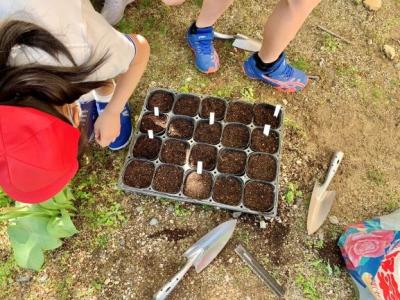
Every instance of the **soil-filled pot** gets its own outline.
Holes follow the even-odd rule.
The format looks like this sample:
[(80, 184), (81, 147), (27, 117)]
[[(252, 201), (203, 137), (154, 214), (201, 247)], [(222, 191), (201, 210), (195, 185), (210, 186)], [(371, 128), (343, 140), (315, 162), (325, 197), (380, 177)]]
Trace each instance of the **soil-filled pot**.
[(251, 144), (250, 146), (253, 151), (258, 152), (264, 152), (272, 154), (274, 154), (278, 151), (279, 147), (279, 137), (278, 133), (274, 131), (270, 131), (269, 135), (267, 136), (263, 133), (263, 129), (257, 128), (255, 129), (254, 129), (251, 135)]
[(186, 162), (187, 153), (190, 147), (188, 143), (183, 141), (175, 140), (169, 139), (171, 140), (167, 140), (163, 143), (160, 155), (160, 160), (165, 163), (175, 164), (177, 165), (181, 165), (183, 166)]
[(197, 124), (194, 135), (194, 140), (197, 142), (206, 143), (216, 145), (220, 142), (222, 130), (222, 126), (221, 124), (217, 122), (212, 125), (210, 125), (208, 121), (199, 121)]
[(166, 91), (160, 90), (153, 92), (148, 99), (147, 104), (147, 109), (153, 111), (155, 107), (159, 107), (159, 111), (163, 113), (167, 113), (167, 112), (171, 111), (173, 105), (174, 99), (174, 97), (172, 93)]
[(260, 126), (264, 127), (264, 125), (271, 125), (271, 128), (275, 129), (281, 126), (282, 111), (280, 111), (278, 117), (274, 117), (275, 107), (271, 105), (265, 104), (258, 104), (254, 106), (254, 123), (256, 126)]
[(273, 186), (267, 183), (260, 182), (254, 181), (249, 181), (246, 185), (244, 191), (244, 197), (243, 204), (248, 208), (252, 210), (263, 212), (269, 211), (273, 208), (275, 195)]
[(231, 102), (228, 107), (226, 116), (225, 121), (230, 122), (237, 122), (242, 123), (247, 125), (251, 123), (253, 118), (253, 105), (247, 103), (236, 101), (235, 102)]
[(199, 109), (200, 99), (201, 98), (191, 95), (181, 95), (177, 100), (174, 106), (173, 112), (178, 115), (183, 115), (193, 117), (197, 115)]
[(200, 114), (201, 118), (208, 119), (209, 119), (211, 111), (215, 113), (215, 118), (216, 120), (220, 120), (224, 119), (226, 107), (226, 104), (224, 100), (217, 98), (210, 97), (202, 100), (201, 105), (201, 109)]
[(140, 126), (139, 127), (141, 132), (143, 133), (147, 133), (149, 129), (150, 130), (153, 130), (154, 133), (157, 134), (163, 133), (167, 125), (167, 116), (165, 115), (156, 116), (152, 113), (148, 113), (143, 116), (140, 122)]
[(276, 178), (277, 168), (277, 163), (274, 157), (267, 154), (261, 154), (257, 153), (249, 156), (247, 170), (247, 174), (250, 178), (255, 179), (268, 181), (272, 181)]
[(136, 160), (132, 160), (126, 167), (124, 176), (123, 180), (124, 184), (125, 184), (131, 187), (138, 188), (146, 188), (150, 186), (155, 168), (154, 164), (146, 161)]
[(241, 180), (232, 176), (218, 176), (218, 178), (216, 179), (213, 191), (213, 197), (214, 201), (224, 204), (235, 206), (239, 205), (242, 197), (242, 189), (243, 189)]
[(165, 193), (175, 194), (179, 192), (182, 185), (184, 172), (182, 168), (177, 166), (171, 165), (160, 165), (156, 170), (153, 182), (153, 188), (157, 191)]
[(148, 136), (144, 135), (138, 137), (133, 148), (133, 149), (132, 153), (134, 157), (139, 158), (144, 158), (152, 160), (156, 159), (159, 153), (162, 144), (161, 139), (160, 139), (156, 137), (152, 139), (148, 138)]
[(168, 127), (167, 133), (169, 137), (185, 139), (189, 139), (192, 137), (194, 128), (194, 122), (192, 119), (181, 117), (176, 117), (171, 120), (171, 121)]
[(219, 154), (217, 168), (219, 172), (224, 173), (235, 175), (240, 175), (244, 174), (245, 171), (247, 155), (244, 151), (233, 150), (229, 149), (223, 149)]
[(249, 139), (250, 135), (249, 130), (245, 125), (237, 124), (229, 124), (224, 127), (224, 128), (222, 136), (222, 145), (226, 147), (236, 148), (243, 149), (247, 147), (249, 142)]
[(188, 197), (201, 200), (206, 199), (210, 196), (213, 182), (212, 175), (207, 172), (203, 172), (202, 174), (198, 174), (197, 172), (193, 171), (187, 175), (184, 185), (183, 193)]
[(217, 148), (210, 145), (202, 144), (196, 144), (192, 147), (189, 158), (189, 163), (192, 168), (196, 167), (198, 161), (202, 161), (203, 163), (203, 168), (206, 170), (210, 171), (214, 169), (216, 165), (218, 149)]

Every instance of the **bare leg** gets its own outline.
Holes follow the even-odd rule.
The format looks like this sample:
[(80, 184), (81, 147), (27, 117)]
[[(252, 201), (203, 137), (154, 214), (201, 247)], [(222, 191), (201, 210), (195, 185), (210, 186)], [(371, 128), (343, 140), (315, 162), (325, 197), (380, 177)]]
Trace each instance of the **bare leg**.
[(203, 3), (199, 16), (196, 22), (196, 26), (201, 28), (206, 27), (213, 26), (218, 19), (226, 10), (233, 2), (233, 0), (204, 0)]
[(264, 29), (262, 49), (259, 52), (259, 56), (263, 62), (268, 63), (275, 61), (295, 36), (301, 27), (307, 17), (318, 4), (321, 0), (281, 0), (266, 23)]

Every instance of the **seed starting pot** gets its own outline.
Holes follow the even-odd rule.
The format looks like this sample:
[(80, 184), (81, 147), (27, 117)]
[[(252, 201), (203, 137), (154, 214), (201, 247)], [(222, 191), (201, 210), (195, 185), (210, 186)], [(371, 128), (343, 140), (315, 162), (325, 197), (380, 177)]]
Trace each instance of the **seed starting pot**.
[(252, 104), (241, 101), (229, 101), (215, 97), (180, 93), (165, 89), (151, 89), (148, 93), (136, 128), (119, 182), (120, 187), (125, 191), (185, 202), (212, 206), (245, 213), (261, 215), (267, 218), (274, 218), (277, 213), (279, 186), (280, 158), (283, 116), (281, 107), (263, 103)]

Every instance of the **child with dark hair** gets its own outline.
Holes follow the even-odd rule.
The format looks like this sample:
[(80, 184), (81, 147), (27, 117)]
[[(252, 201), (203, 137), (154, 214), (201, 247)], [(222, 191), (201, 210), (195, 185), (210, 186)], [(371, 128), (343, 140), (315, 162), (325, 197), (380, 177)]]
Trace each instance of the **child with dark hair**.
[(95, 138), (100, 145), (115, 150), (125, 147), (130, 141), (132, 134), (131, 118), (127, 102), (146, 68), (150, 50), (147, 41), (140, 35), (125, 36), (111, 27), (101, 15), (96, 12), (88, 0), (62, 0), (52, 1), (32, 0), (0, 1), (0, 186), (15, 200), (25, 202), (38, 202), (47, 200), (60, 191), (76, 173), (78, 166), (77, 160), (79, 133), (79, 106), (74, 102), (84, 95), (85, 100), (95, 97), (98, 117), (94, 126)]

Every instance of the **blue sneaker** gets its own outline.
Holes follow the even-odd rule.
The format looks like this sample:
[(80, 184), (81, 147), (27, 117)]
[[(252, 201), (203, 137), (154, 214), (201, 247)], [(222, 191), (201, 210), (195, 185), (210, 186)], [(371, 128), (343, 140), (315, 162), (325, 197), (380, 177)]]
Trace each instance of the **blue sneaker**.
[(193, 31), (191, 26), (187, 32), (186, 38), (189, 46), (194, 51), (195, 57), (195, 64), (198, 70), (202, 72), (207, 74), (216, 72), (219, 68), (219, 57), (215, 49), (213, 44), (214, 36), (214, 32), (212, 27), (198, 28), (196, 34)]
[[(113, 150), (114, 151), (122, 149), (126, 147), (129, 143), (132, 137), (133, 133), (132, 125), (131, 116), (128, 104), (126, 104), (123, 111), (121, 112), (120, 117), (121, 127), (120, 134), (116, 139), (116, 140), (109, 145), (109, 149)], [(101, 114), (104, 110), (108, 103), (96, 101), (97, 110), (98, 114)]]
[(260, 80), (271, 85), (275, 89), (282, 92), (289, 93), (300, 91), (304, 89), (308, 82), (308, 76), (303, 72), (293, 67), (287, 63), (285, 54), (283, 53), (269, 70), (264, 71), (257, 67), (255, 53), (248, 58), (243, 64), (243, 68), (246, 75), (252, 79)]

